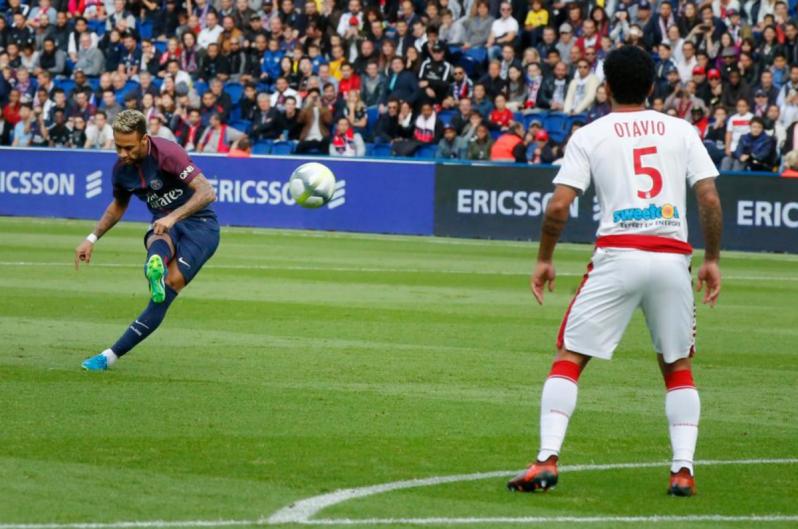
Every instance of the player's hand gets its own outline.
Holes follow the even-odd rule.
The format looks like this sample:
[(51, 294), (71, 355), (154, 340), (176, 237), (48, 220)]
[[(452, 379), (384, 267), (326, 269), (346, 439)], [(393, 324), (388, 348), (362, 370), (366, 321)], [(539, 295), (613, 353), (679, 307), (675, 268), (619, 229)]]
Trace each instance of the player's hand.
[(539, 261), (536, 266), (530, 279), (530, 288), (538, 303), (542, 305), (544, 297), (544, 287), (548, 282), (548, 290), (552, 293), (554, 289), (556, 273), (554, 266), (551, 262), (543, 262)]
[(84, 240), (78, 246), (75, 251), (75, 267), (77, 271), (81, 262), (90, 263), (93, 250), (94, 244), (88, 240)]
[(170, 229), (174, 226), (175, 220), (171, 216), (167, 215), (167, 216), (160, 218), (153, 222), (153, 233), (156, 235), (160, 235), (167, 234)]
[(703, 303), (714, 307), (717, 303), (721, 288), (721, 274), (717, 261), (705, 261), (700, 268), (698, 274), (697, 287), (697, 291), (701, 291), (706, 283), (706, 288), (704, 295)]

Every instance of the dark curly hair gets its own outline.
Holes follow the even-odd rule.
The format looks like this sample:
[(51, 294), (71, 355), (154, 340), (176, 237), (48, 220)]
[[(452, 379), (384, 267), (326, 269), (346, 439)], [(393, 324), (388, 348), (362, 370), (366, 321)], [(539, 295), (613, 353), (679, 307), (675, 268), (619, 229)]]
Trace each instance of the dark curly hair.
[(647, 52), (636, 46), (624, 46), (610, 52), (606, 57), (603, 67), (605, 78), (609, 86), (613, 99), (620, 104), (641, 104), (645, 101), (649, 94), (655, 78), (655, 68), (654, 61)]

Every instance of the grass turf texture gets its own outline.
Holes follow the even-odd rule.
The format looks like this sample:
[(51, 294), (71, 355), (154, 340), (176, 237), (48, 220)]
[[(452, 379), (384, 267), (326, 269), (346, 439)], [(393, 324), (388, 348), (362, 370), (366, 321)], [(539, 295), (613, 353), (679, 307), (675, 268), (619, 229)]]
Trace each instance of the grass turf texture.
[[(589, 246), (563, 245), (556, 253), (558, 289), (538, 308), (526, 287), (536, 248), (532, 244), (239, 229), (225, 229), (217, 255), (173, 305), (162, 328), (105, 374), (81, 372), (80, 361), (110, 345), (147, 303), (141, 224), (121, 224), (96, 246), (93, 264), (74, 272), (72, 250), (90, 228), (89, 222), (0, 218), (0, 523), (87, 522), (150, 520), (258, 519), (296, 500), (332, 490), (421, 477), (520, 468), (536, 454), (539, 392), (550, 364), (559, 323), (591, 252)], [(725, 254), (722, 264), (726, 280), (718, 309), (698, 308), (699, 351), (694, 370), (703, 404), (698, 459), (795, 458), (798, 429), (794, 420), (798, 358), (795, 354), (798, 286), (795, 256)], [(749, 514), (797, 514), (798, 467), (783, 465), (697, 467), (699, 496), (685, 500), (666, 497), (667, 464), (660, 468), (564, 474), (557, 489), (544, 495), (510, 494), (501, 478), (407, 490), (347, 502), (321, 512), (321, 518)], [(581, 378), (579, 401), (562, 457), (563, 464), (667, 461), (670, 455), (663, 401), (664, 388), (641, 316), (637, 314), (612, 362), (593, 361)], [(756, 524), (715, 522), (690, 525), (737, 528)], [(616, 527), (611, 523), (585, 524), (589, 528)], [(656, 523), (657, 528), (685, 527), (676, 523)]]

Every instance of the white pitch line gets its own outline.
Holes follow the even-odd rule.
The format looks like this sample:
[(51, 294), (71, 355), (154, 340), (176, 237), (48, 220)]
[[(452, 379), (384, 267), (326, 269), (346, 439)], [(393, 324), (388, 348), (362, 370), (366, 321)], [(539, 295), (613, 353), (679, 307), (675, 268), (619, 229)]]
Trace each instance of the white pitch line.
[[(140, 521), (65, 523), (0, 523), (0, 529), (160, 529), (215, 528), (239, 526), (255, 526), (285, 524), (331, 526), (340, 525), (467, 525), (491, 523), (522, 524), (570, 523), (604, 523), (608, 522), (631, 523), (696, 522), (798, 522), (798, 514), (744, 515), (702, 515), (600, 516), (504, 517), (468, 517), (452, 518), (440, 517), (418, 518), (324, 519), (309, 519), (321, 510), (341, 502), (395, 490), (444, 484), (454, 482), (506, 477), (514, 475), (517, 471), (496, 471), (408, 480), (351, 489), (345, 489), (299, 501), (278, 511), (270, 517), (253, 520), (201, 520), (167, 521), (162, 520)], [(560, 468), (561, 473), (573, 472), (618, 469), (665, 467), (669, 462), (644, 462), (634, 463), (566, 465)], [(701, 466), (748, 464), (798, 464), (798, 458), (773, 459), (715, 460), (696, 462)]]
[[(518, 470), (514, 471), (497, 471), (434, 477), (399, 481), (363, 487), (344, 489), (298, 501), (276, 512), (268, 518), (267, 522), (271, 524), (290, 523), (304, 524), (321, 522), (325, 524), (329, 520), (310, 520), (317, 514), (327, 508), (354, 499), (376, 495), (397, 490), (433, 486), (452, 483), (513, 476)], [(603, 470), (666, 467), (669, 462), (644, 462), (637, 463), (566, 465), (560, 468), (560, 473)], [(736, 465), (741, 464), (798, 464), (798, 458), (791, 459), (754, 459), (732, 460), (715, 460), (696, 462), (696, 466)], [(389, 523), (418, 523), (416, 522), (401, 522), (395, 521)]]
[(385, 519), (378, 518), (368, 519), (322, 519), (305, 522), (301, 525), (326, 526), (344, 525), (348, 526), (403, 525), (470, 525), (496, 523), (501, 524), (524, 524), (529, 525), (538, 524), (542, 525), (552, 523), (588, 524), (597, 523), (657, 523), (702, 522), (798, 522), (798, 515), (745, 515), (741, 516), (721, 515), (684, 515), (680, 516), (656, 515), (654, 516), (592, 516), (580, 517), (576, 516), (500, 517), (468, 518), (407, 518)]
[(250, 526), (262, 524), (260, 520), (209, 520), (175, 521), (152, 520), (154, 521), (131, 521), (100, 523), (69, 523), (21, 524), (0, 524), (0, 529), (142, 529), (165, 528), (208, 528), (238, 526)]
[[(530, 273), (524, 272), (472, 270), (405, 268), (328, 266), (288, 265), (268, 265), (260, 264), (238, 265), (228, 265), (210, 264), (203, 267), (207, 269), (230, 270), (273, 270), (306, 271), (346, 272), (367, 273), (424, 273), (454, 275), (513, 276), (522, 277), (527, 277)], [(724, 280), (753, 281), (784, 281), (793, 282), (798, 281), (798, 273), (794, 276), (738, 275), (723, 276)], [(52, 267), (74, 267), (72, 262), (38, 262), (16, 261), (0, 261), (0, 266), (14, 267), (19, 266)], [(121, 263), (95, 263), (83, 266), (102, 268), (140, 269), (142, 265)], [(559, 277), (582, 277), (584, 272), (556, 272)]]

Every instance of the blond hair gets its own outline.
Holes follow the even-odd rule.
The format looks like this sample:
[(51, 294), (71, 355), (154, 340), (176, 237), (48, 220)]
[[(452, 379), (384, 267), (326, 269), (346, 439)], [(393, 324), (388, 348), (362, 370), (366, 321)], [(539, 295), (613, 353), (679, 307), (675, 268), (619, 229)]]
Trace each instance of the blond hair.
[(140, 112), (136, 110), (124, 110), (115, 117), (112, 127), (115, 133), (128, 134), (135, 132), (139, 133), (142, 136), (147, 133), (147, 125), (145, 116)]

